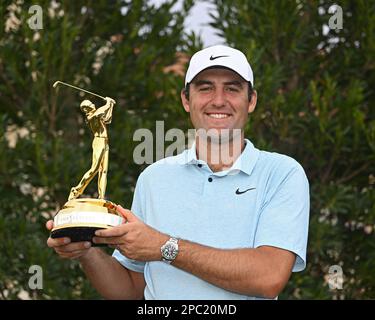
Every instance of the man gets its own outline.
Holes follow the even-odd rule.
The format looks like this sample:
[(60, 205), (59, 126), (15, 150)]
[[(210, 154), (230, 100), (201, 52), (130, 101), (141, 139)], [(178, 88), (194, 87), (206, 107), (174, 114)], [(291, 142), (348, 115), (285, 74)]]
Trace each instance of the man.
[[(141, 173), (137, 182), (131, 211), (118, 207), (118, 211), (126, 218), (127, 223), (110, 229), (97, 231), (94, 243), (106, 243), (116, 248), (111, 258), (98, 248), (90, 248), (90, 243), (68, 243), (69, 239), (48, 239), (48, 245), (63, 257), (79, 259), (86, 274), (98, 291), (108, 299), (220, 299), (241, 299), (276, 298), (286, 284), (292, 272), (305, 269), (309, 208), (309, 185), (303, 169), (296, 161), (289, 157), (256, 149), (250, 141), (244, 138), (243, 130), (248, 118), (248, 114), (254, 111), (257, 99), (252, 70), (244, 54), (237, 50), (226, 46), (213, 46), (197, 52), (191, 59), (185, 81), (185, 88), (181, 93), (182, 103), (198, 133), (193, 147), (177, 156), (156, 162)], [(50, 220), (46, 227), (53, 227)], [(204, 137), (209, 130), (213, 133)]]
[(111, 123), (113, 107), (116, 102), (110, 98), (106, 98), (106, 104), (100, 108), (96, 109), (95, 105), (89, 100), (85, 100), (81, 103), (80, 108), (85, 114), (89, 126), (94, 136), (92, 147), (93, 151), (91, 168), (85, 173), (78, 185), (72, 188), (68, 200), (74, 199), (80, 196), (84, 191), (87, 186), (96, 174), (98, 174), (98, 199), (104, 199), (107, 181), (108, 159), (109, 148), (108, 143), (108, 135), (106, 125)]

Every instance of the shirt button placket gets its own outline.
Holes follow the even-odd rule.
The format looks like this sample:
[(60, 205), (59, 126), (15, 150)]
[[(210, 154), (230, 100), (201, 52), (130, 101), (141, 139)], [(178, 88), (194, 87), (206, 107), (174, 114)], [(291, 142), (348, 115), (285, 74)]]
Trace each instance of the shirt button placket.
[(212, 183), (213, 181), (213, 180), (212, 176), (206, 176), (205, 179), (204, 186), (204, 190), (203, 192), (205, 195), (210, 194), (213, 192), (214, 192)]

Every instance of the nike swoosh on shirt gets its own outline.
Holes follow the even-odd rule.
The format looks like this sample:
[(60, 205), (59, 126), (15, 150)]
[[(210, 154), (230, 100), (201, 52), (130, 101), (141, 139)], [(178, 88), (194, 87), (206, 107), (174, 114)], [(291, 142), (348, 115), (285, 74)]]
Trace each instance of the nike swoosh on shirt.
[(250, 188), (243, 191), (240, 191), (239, 188), (237, 189), (235, 193), (238, 195), (242, 194), (248, 191), (256, 189), (255, 186), (254, 188)]
[(222, 55), (214, 57), (211, 55), (210, 58), (210, 60), (214, 60), (222, 57), (228, 57), (230, 56), (224, 55)]

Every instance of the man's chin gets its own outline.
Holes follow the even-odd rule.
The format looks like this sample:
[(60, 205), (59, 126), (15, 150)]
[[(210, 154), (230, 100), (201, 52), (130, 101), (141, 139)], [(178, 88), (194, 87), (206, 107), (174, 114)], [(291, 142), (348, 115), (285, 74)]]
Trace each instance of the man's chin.
[(197, 135), (201, 138), (199, 139), (204, 139), (208, 142), (217, 144), (222, 143), (227, 143), (231, 142), (235, 139), (241, 138), (242, 129), (238, 129), (218, 128), (210, 128), (208, 129), (198, 129), (197, 131)]

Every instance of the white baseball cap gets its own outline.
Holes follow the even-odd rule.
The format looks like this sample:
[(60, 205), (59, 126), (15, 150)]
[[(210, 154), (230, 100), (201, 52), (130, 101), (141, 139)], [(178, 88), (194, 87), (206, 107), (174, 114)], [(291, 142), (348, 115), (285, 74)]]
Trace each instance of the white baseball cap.
[(216, 66), (229, 68), (239, 74), (244, 80), (251, 82), (252, 86), (254, 86), (254, 82), (253, 73), (252, 69), (245, 55), (240, 51), (236, 49), (226, 46), (222, 45), (216, 45), (201, 50), (195, 53), (192, 57), (189, 64), (185, 79), (185, 85), (191, 82), (196, 75), (202, 71), (208, 68)]

